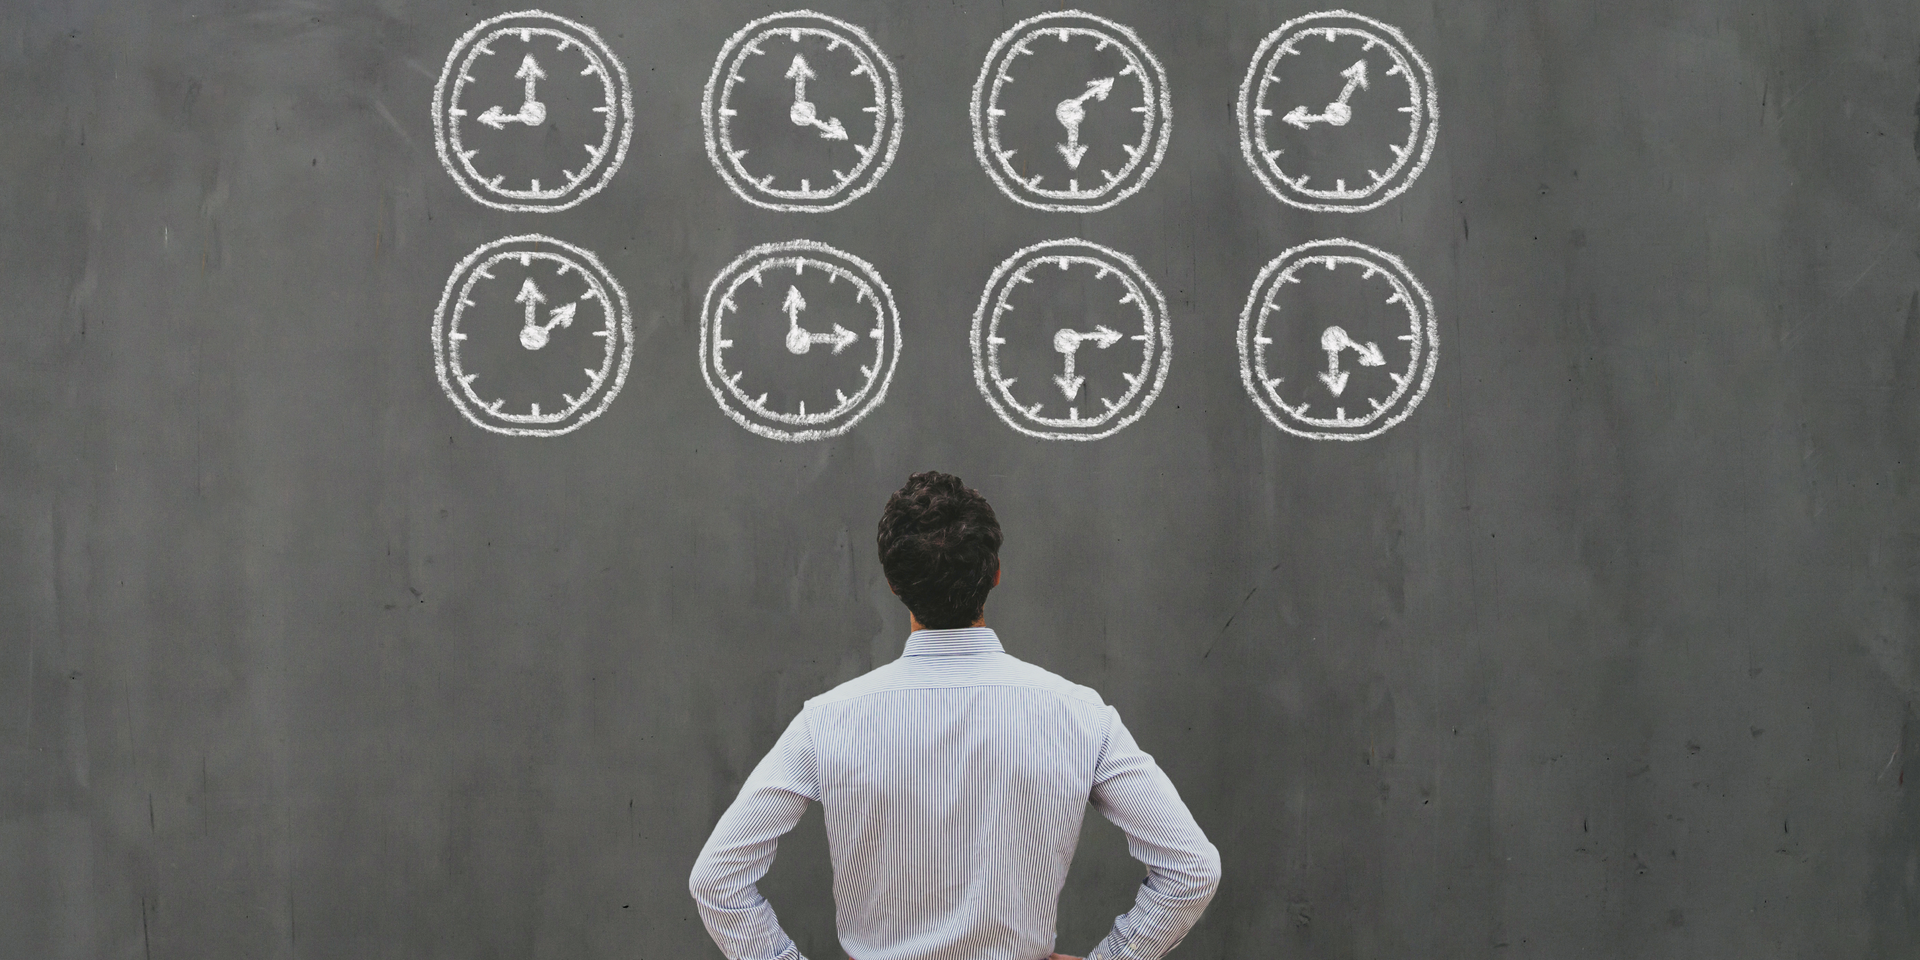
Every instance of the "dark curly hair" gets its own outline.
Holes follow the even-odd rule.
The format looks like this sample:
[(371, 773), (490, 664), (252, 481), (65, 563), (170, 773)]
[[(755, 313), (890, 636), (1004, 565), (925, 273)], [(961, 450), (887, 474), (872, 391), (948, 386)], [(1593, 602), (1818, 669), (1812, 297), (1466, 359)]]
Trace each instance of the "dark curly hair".
[(880, 560), (888, 583), (925, 629), (949, 629), (969, 626), (982, 618), (986, 597), (994, 585), (999, 568), (998, 551), (1004, 539), (992, 507), (978, 491), (966, 487), (957, 476), (936, 472), (914, 473), (903, 487), (889, 498), (879, 524), (877, 539)]

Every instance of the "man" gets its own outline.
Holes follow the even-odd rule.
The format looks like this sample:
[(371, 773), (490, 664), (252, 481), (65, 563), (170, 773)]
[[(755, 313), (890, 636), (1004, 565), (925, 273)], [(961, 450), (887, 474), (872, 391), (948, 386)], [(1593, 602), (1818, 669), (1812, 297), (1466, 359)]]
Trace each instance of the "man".
[(1053, 954), (1057, 904), (1088, 802), (1128, 835), (1130, 853), (1150, 871), (1134, 902), (1087, 960), (1157, 960), (1184, 936), (1210, 901), (1219, 880), (1219, 859), (1169, 781), (1096, 692), (1006, 654), (983, 618), (986, 595), (999, 581), (1000, 528), (987, 500), (951, 475), (921, 472), (890, 498), (879, 526), (878, 546), (885, 577), (909, 610), (912, 631), (901, 658), (810, 700), (747, 780), (698, 857), (689, 887), (709, 932), (729, 960), (804, 960), (755, 886), (773, 861), (778, 840), (796, 824), (810, 801), (822, 802), (831, 850), (839, 939), (854, 960), (1041, 960)]

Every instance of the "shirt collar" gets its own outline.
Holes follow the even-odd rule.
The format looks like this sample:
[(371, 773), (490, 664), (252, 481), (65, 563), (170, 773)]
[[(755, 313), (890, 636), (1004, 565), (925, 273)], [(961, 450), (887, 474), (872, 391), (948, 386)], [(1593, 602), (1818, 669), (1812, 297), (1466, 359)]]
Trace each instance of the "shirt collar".
[(984, 627), (963, 628), (938, 630), (926, 629), (911, 632), (901, 656), (905, 657), (926, 656), (954, 656), (1005, 652), (994, 630)]

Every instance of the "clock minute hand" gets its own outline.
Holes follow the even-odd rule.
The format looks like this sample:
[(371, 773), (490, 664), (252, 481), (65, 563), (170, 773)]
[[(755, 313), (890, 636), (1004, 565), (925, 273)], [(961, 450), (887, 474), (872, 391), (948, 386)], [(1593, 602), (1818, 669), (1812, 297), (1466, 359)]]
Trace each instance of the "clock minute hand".
[(820, 120), (817, 106), (807, 99), (807, 82), (818, 76), (802, 55), (796, 54), (784, 76), (794, 82), (794, 100), (789, 112), (790, 121), (797, 126), (818, 128), (823, 139), (838, 140), (848, 139), (846, 129), (838, 117), (824, 121)]
[(1324, 122), (1334, 126), (1343, 126), (1351, 120), (1352, 110), (1348, 102), (1353, 93), (1358, 89), (1368, 89), (1369, 82), (1366, 62), (1363, 58), (1342, 71), (1340, 75), (1347, 81), (1338, 97), (1319, 114), (1309, 113), (1304, 105), (1297, 106), (1281, 119), (1300, 129), (1307, 129), (1312, 123)]
[(548, 343), (548, 328), (537, 323), (539, 306), (547, 301), (547, 297), (538, 287), (532, 277), (527, 277), (519, 291), (514, 298), (515, 302), (522, 303), (524, 310), (524, 322), (519, 334), (520, 343), (528, 350), (538, 350)]
[(1067, 142), (1055, 145), (1071, 169), (1077, 169), (1088, 148), (1079, 141), (1080, 128), (1086, 117), (1085, 102), (1090, 98), (1104, 101), (1110, 94), (1117, 78), (1109, 77), (1090, 82), (1086, 91), (1079, 95), (1060, 101), (1055, 110), (1056, 119), (1065, 129)]
[(537, 97), (537, 82), (547, 76), (532, 54), (527, 54), (514, 75), (523, 80), (523, 101), (519, 116), (520, 122), (530, 125), (536, 125), (544, 121), (546, 114), (546, 107)]

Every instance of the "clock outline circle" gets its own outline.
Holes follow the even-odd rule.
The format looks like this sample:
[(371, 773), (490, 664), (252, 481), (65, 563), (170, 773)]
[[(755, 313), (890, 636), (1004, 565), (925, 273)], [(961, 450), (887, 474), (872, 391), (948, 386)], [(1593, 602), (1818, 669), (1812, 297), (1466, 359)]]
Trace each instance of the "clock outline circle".
[[(796, 443), (831, 438), (849, 432), (884, 401), (899, 359), (901, 344), (899, 312), (892, 293), (876, 269), (867, 261), (818, 241), (794, 240), (759, 245), (740, 255), (719, 272), (709, 285), (702, 307), (699, 345), (702, 377), (724, 413), (741, 426), (764, 438)], [(739, 386), (741, 370), (728, 377), (723, 354), (732, 342), (725, 337), (724, 313), (733, 310), (733, 292), (770, 269), (793, 269), (797, 276), (810, 267), (824, 272), (835, 281), (848, 280), (856, 292), (855, 303), (870, 302), (875, 312), (875, 327), (858, 335), (877, 344), (874, 364), (853, 396), (843, 396), (838, 404), (826, 413), (788, 413), (767, 408), (763, 397), (751, 398)]]
[[(459, 261), (449, 277), (434, 316), (433, 335), (436, 375), (445, 394), (471, 423), (489, 431), (511, 436), (556, 436), (569, 433), (601, 415), (618, 395), (630, 370), (633, 354), (633, 331), (629, 304), (624, 290), (595, 255), (584, 248), (543, 235), (527, 234), (505, 237), (480, 246)], [(578, 271), (608, 320), (604, 329), (607, 343), (599, 369), (587, 371), (590, 386), (577, 397), (562, 396), (569, 404), (556, 414), (505, 414), (498, 399), (491, 405), (474, 391), (461, 363), (459, 343), (468, 338), (459, 326), (467, 308), (477, 304), (471, 297), (475, 284), (488, 277), (487, 268), (507, 260), (518, 260), (525, 266), (536, 260), (561, 264), (561, 272)]]
[[(1321, 212), (1362, 212), (1375, 209), (1408, 190), (1430, 160), (1437, 140), (1439, 117), (1437, 90), (1431, 67), (1400, 30), (1382, 21), (1345, 10), (1313, 12), (1287, 21), (1266, 36), (1256, 50), (1240, 88), (1236, 111), (1244, 160), (1269, 192), (1282, 201), (1298, 208)], [(1404, 145), (1389, 145), (1396, 155), (1386, 174), (1378, 174), (1364, 189), (1344, 190), (1340, 179), (1333, 190), (1305, 187), (1307, 177), (1293, 178), (1274, 159), (1279, 152), (1268, 150), (1268, 123), (1275, 111), (1265, 106), (1268, 91), (1278, 83), (1276, 63), (1291, 52), (1292, 43), (1316, 35), (1331, 43), (1339, 36), (1359, 37), (1365, 51), (1383, 45), (1396, 65), (1394, 72), (1408, 87), (1408, 105), (1396, 109), (1412, 114)]]
[[(746, 23), (723, 44), (703, 93), (702, 114), (706, 146), (710, 161), (725, 183), (741, 199), (756, 206), (781, 212), (826, 212), (842, 208), (872, 190), (885, 175), (897, 154), (904, 128), (904, 108), (899, 77), (890, 59), (859, 25), (811, 10), (792, 10), (765, 16)], [(740, 160), (747, 151), (734, 149), (729, 101), (733, 87), (742, 82), (738, 67), (747, 57), (754, 55), (757, 41), (785, 33), (796, 44), (801, 36), (826, 37), (829, 51), (848, 45), (873, 89), (873, 101), (874, 131), (854, 169), (827, 191), (773, 189), (774, 174), (756, 178)]]
[[(1170, 91), (1166, 70), (1134, 30), (1115, 21), (1076, 9), (1039, 14), (1021, 21), (1002, 33), (991, 47), (974, 86), (970, 109), (976, 158), (1002, 193), (1021, 205), (1050, 212), (1096, 212), (1108, 209), (1139, 192), (1158, 170), (1170, 142), (1172, 121)], [(1047, 190), (1035, 186), (1045, 175), (1024, 181), (1014, 170), (999, 133), (998, 92), (1009, 80), (1007, 72), (1017, 57), (1027, 52), (1026, 44), (1050, 33), (1064, 42), (1072, 35), (1093, 36), (1102, 50), (1108, 43), (1119, 47), (1142, 91), (1141, 134), (1121, 172), (1095, 191), (1076, 191), (1070, 179), (1068, 191)]]
[[(1243, 386), (1261, 412), (1279, 429), (1301, 438), (1355, 441), (1373, 438), (1405, 420), (1421, 403), (1437, 370), (1438, 344), (1436, 312), (1429, 293), (1400, 258), (1377, 248), (1344, 238), (1314, 241), (1289, 248), (1266, 265), (1256, 279), (1240, 318), (1236, 336)], [(1279, 291), (1289, 282), (1301, 282), (1292, 275), (1310, 266), (1334, 269), (1343, 262), (1365, 268), (1364, 280), (1377, 274), (1385, 275), (1397, 298), (1408, 316), (1409, 359), (1406, 374), (1390, 373), (1397, 387), (1366, 416), (1356, 419), (1338, 415), (1334, 418), (1309, 417), (1290, 407), (1274, 388), (1280, 381), (1267, 377), (1266, 316), (1278, 310)]]
[[(1160, 289), (1131, 256), (1100, 244), (1073, 237), (1043, 242), (1024, 247), (1002, 262), (990, 277), (973, 319), (970, 336), (976, 386), (999, 418), (1016, 431), (1036, 439), (1090, 441), (1108, 438), (1140, 419), (1157, 399), (1170, 368), (1172, 350), (1169, 311)], [(1030, 411), (1044, 406), (1023, 407), (1008, 389), (1009, 380), (1001, 376), (998, 354), (999, 317), (1012, 308), (1007, 302), (1016, 286), (1028, 281), (1027, 274), (1040, 266), (1056, 266), (1065, 271), (1077, 263), (1099, 268), (1098, 280), (1111, 273), (1119, 276), (1129, 295), (1142, 317), (1141, 334), (1127, 336), (1144, 344), (1140, 374), (1130, 377), (1127, 392), (1092, 419), (1079, 418), (1070, 406), (1067, 419), (1042, 417)]]
[[(569, 209), (602, 190), (623, 164), (634, 131), (631, 85), (623, 64), (596, 31), (585, 24), (539, 10), (526, 10), (497, 15), (474, 25), (453, 44), (436, 84), (432, 106), (436, 151), (443, 166), (468, 197), (488, 207), (513, 212), (553, 212)], [(606, 114), (598, 143), (584, 144), (589, 161), (576, 172), (560, 167), (564, 187), (554, 188), (504, 189), (504, 175), (487, 176), (472, 164), (478, 148), (467, 149), (460, 122), (471, 113), (460, 105), (461, 90), (472, 80), (471, 68), (480, 57), (488, 53), (487, 43), (510, 34), (529, 44), (535, 35), (557, 39), (559, 53), (577, 50), (589, 67), (581, 73), (598, 75), (604, 103), (594, 111)]]

